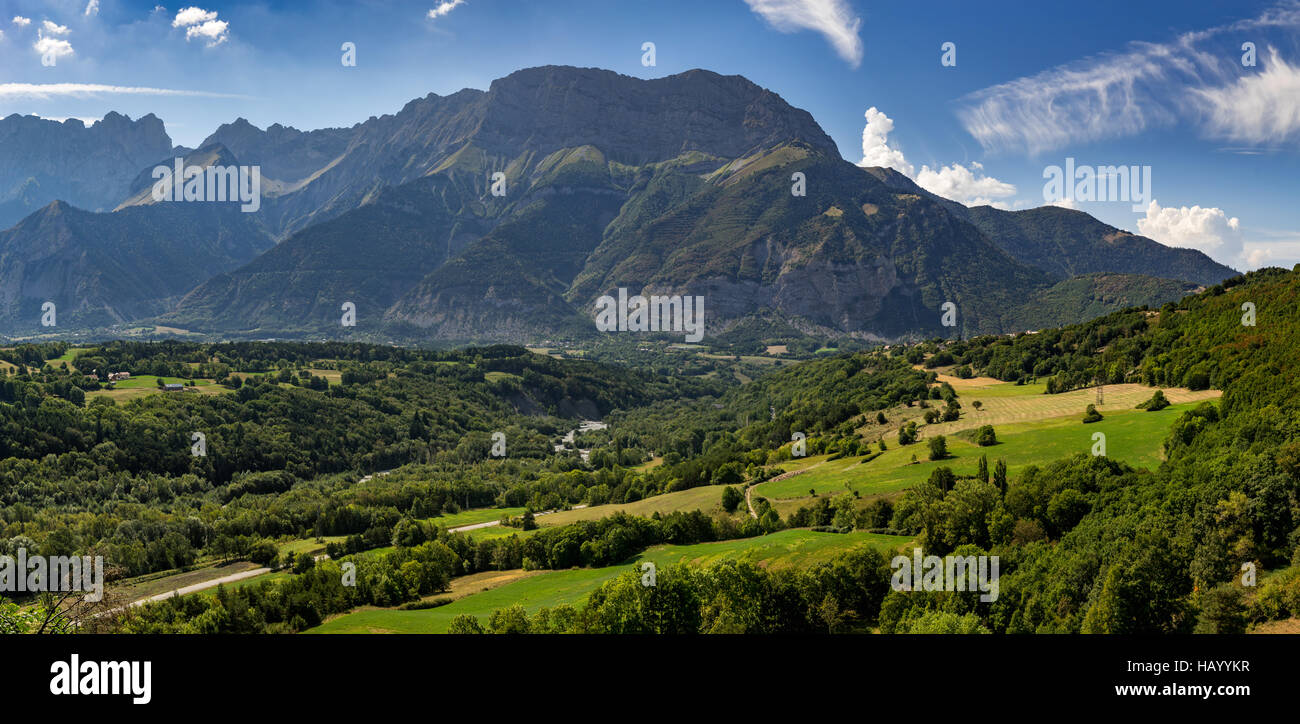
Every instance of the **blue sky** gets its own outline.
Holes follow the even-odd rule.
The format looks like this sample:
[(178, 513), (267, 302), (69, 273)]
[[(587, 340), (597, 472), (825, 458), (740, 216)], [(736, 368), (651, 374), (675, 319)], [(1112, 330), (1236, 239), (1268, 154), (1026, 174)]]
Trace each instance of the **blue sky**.
[[(1043, 205), (1046, 166), (1150, 166), (1152, 199), (1092, 202), (1077, 198), (1062, 201), (1116, 226), (1177, 246), (1195, 247), (1239, 269), (1300, 262), (1300, 2), (1286, 1), (1040, 3), (954, 0), (950, 2), (903, 3), (866, 0), (547, 0), (457, 0), (166, 4), (120, 0), (0, 0), (0, 112), (94, 119), (113, 109), (136, 118), (150, 111), (164, 120), (175, 143), (194, 146), (221, 124), (242, 116), (261, 127), (277, 122), (303, 129), (347, 125), (399, 109), (413, 97), (481, 87), (518, 68), (546, 64), (592, 65), (648, 79), (696, 68), (743, 75), (812, 113), (850, 161), (894, 166), (935, 192), (970, 204), (988, 202), (1014, 209)], [(356, 67), (340, 63), (344, 41), (357, 44)], [(656, 66), (642, 66), (642, 43), (656, 43)], [(956, 66), (941, 65), (941, 45), (955, 43)], [(1255, 65), (1242, 64), (1246, 41), (1255, 44)]]

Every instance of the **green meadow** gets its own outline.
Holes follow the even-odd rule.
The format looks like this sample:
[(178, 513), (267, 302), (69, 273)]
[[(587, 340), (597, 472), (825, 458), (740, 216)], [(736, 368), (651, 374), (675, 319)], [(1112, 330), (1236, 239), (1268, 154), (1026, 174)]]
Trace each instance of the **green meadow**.
[(577, 605), (602, 583), (622, 573), (639, 570), (642, 562), (651, 561), (659, 568), (678, 563), (702, 565), (730, 559), (742, 560), (771, 567), (804, 566), (827, 561), (853, 547), (866, 544), (887, 553), (906, 544), (911, 539), (901, 536), (888, 536), (857, 531), (846, 534), (822, 533), (796, 528), (753, 538), (680, 546), (667, 545), (652, 547), (625, 565), (602, 568), (578, 568), (560, 571), (545, 571), (500, 587), (469, 595), (438, 608), (412, 611), (389, 609), (365, 609), (340, 616), (304, 633), (444, 633), (455, 617), (466, 613), (485, 619), (492, 611), (519, 604), (531, 613), (540, 608), (566, 604)]
[(946, 435), (949, 457), (941, 461), (929, 461), (926, 438), (907, 446), (900, 446), (895, 439), (885, 439), (890, 448), (881, 456), (865, 464), (857, 456), (828, 462), (827, 456), (816, 456), (780, 465), (785, 471), (804, 470), (801, 474), (759, 485), (754, 492), (767, 498), (786, 499), (807, 497), (813, 489), (818, 495), (842, 492), (857, 492), (863, 495), (892, 493), (926, 480), (935, 468), (946, 465), (959, 475), (975, 473), (980, 455), (988, 455), (990, 469), (997, 458), (1004, 458), (1011, 478), (1029, 465), (1041, 465), (1079, 453), (1090, 453), (1094, 443), (1092, 437), (1097, 432), (1105, 433), (1107, 456), (1139, 468), (1154, 469), (1161, 461), (1163, 443), (1173, 422), (1199, 403), (1187, 402), (1156, 412), (1133, 410), (1107, 412), (1103, 421), (1083, 425), (1082, 415), (995, 426), (998, 444), (981, 448), (960, 434)]

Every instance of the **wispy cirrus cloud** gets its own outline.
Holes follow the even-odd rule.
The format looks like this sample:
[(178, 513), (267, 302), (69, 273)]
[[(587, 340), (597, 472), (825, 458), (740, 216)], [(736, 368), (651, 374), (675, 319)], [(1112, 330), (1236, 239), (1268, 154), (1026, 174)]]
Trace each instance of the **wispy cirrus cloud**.
[(51, 83), (43, 84), (21, 83), (2, 83), (0, 87), (0, 99), (6, 100), (23, 99), (33, 99), (42, 100), (60, 97), (90, 97), (100, 95), (141, 95), (249, 99), (249, 96), (216, 92), (102, 84), (72, 83)]
[(792, 33), (802, 30), (811, 30), (822, 34), (831, 44), (837, 54), (854, 68), (859, 66), (863, 57), (863, 45), (858, 33), (862, 23), (846, 0), (744, 0), (751, 10), (780, 32)]
[[(1258, 67), (1242, 67), (1241, 52), (1222, 45), (1222, 40), (1261, 36), (1265, 32), (1282, 32), (1292, 36), (1300, 35), (1300, 2), (1290, 0), (1252, 19), (1183, 35), (1168, 43), (1132, 43), (1128, 49), (1085, 59), (978, 91), (963, 98), (958, 115), (967, 131), (987, 150), (1038, 153), (1076, 143), (1136, 135), (1149, 129), (1169, 126), (1184, 120), (1194, 124), (1207, 136), (1267, 144), (1300, 136), (1300, 121), (1295, 92), (1300, 82), (1300, 69), (1285, 62), (1273, 48), (1262, 48)], [(1219, 48), (1206, 46), (1220, 40)]]

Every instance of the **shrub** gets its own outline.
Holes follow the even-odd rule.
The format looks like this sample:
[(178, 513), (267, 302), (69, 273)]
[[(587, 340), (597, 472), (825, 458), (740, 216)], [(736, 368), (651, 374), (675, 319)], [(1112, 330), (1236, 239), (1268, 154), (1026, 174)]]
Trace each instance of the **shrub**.
[(1089, 404), (1086, 409), (1086, 412), (1082, 422), (1086, 424), (1099, 421), (1103, 419), (1103, 416), (1098, 412), (1093, 404)]
[(940, 435), (930, 439), (928, 443), (929, 449), (929, 459), (933, 461), (942, 460), (948, 456), (948, 452), (946, 444), (946, 438)]

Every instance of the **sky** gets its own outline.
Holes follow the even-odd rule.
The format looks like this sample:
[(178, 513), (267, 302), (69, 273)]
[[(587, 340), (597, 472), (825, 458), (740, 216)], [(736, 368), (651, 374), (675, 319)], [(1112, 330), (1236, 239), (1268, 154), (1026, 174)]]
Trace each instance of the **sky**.
[[(301, 129), (347, 126), (397, 111), (412, 98), (479, 87), (520, 68), (551, 64), (599, 67), (647, 79), (699, 68), (744, 76), (812, 114), (852, 163), (895, 167), (929, 190), (969, 205), (988, 203), (1014, 210), (1056, 203), (1085, 211), (1110, 224), (1173, 246), (1196, 248), (1239, 270), (1300, 263), (1300, 0), (1046, 3), (959, 0), (903, 3), (874, 0), (498, 0), (207, 2), (197, 5), (119, 0), (0, 0), (0, 117), (13, 113), (92, 122), (108, 112), (161, 117), (174, 143), (195, 147), (221, 124), (243, 117), (262, 129), (275, 122)], [(1132, 181), (1109, 198), (1079, 181), (1095, 170), (1113, 180), (1121, 167)], [(344, 64), (345, 42), (355, 49), (355, 65)], [(647, 64), (645, 43), (654, 43), (654, 64)], [(1061, 183), (1065, 168), (1077, 175)]]

